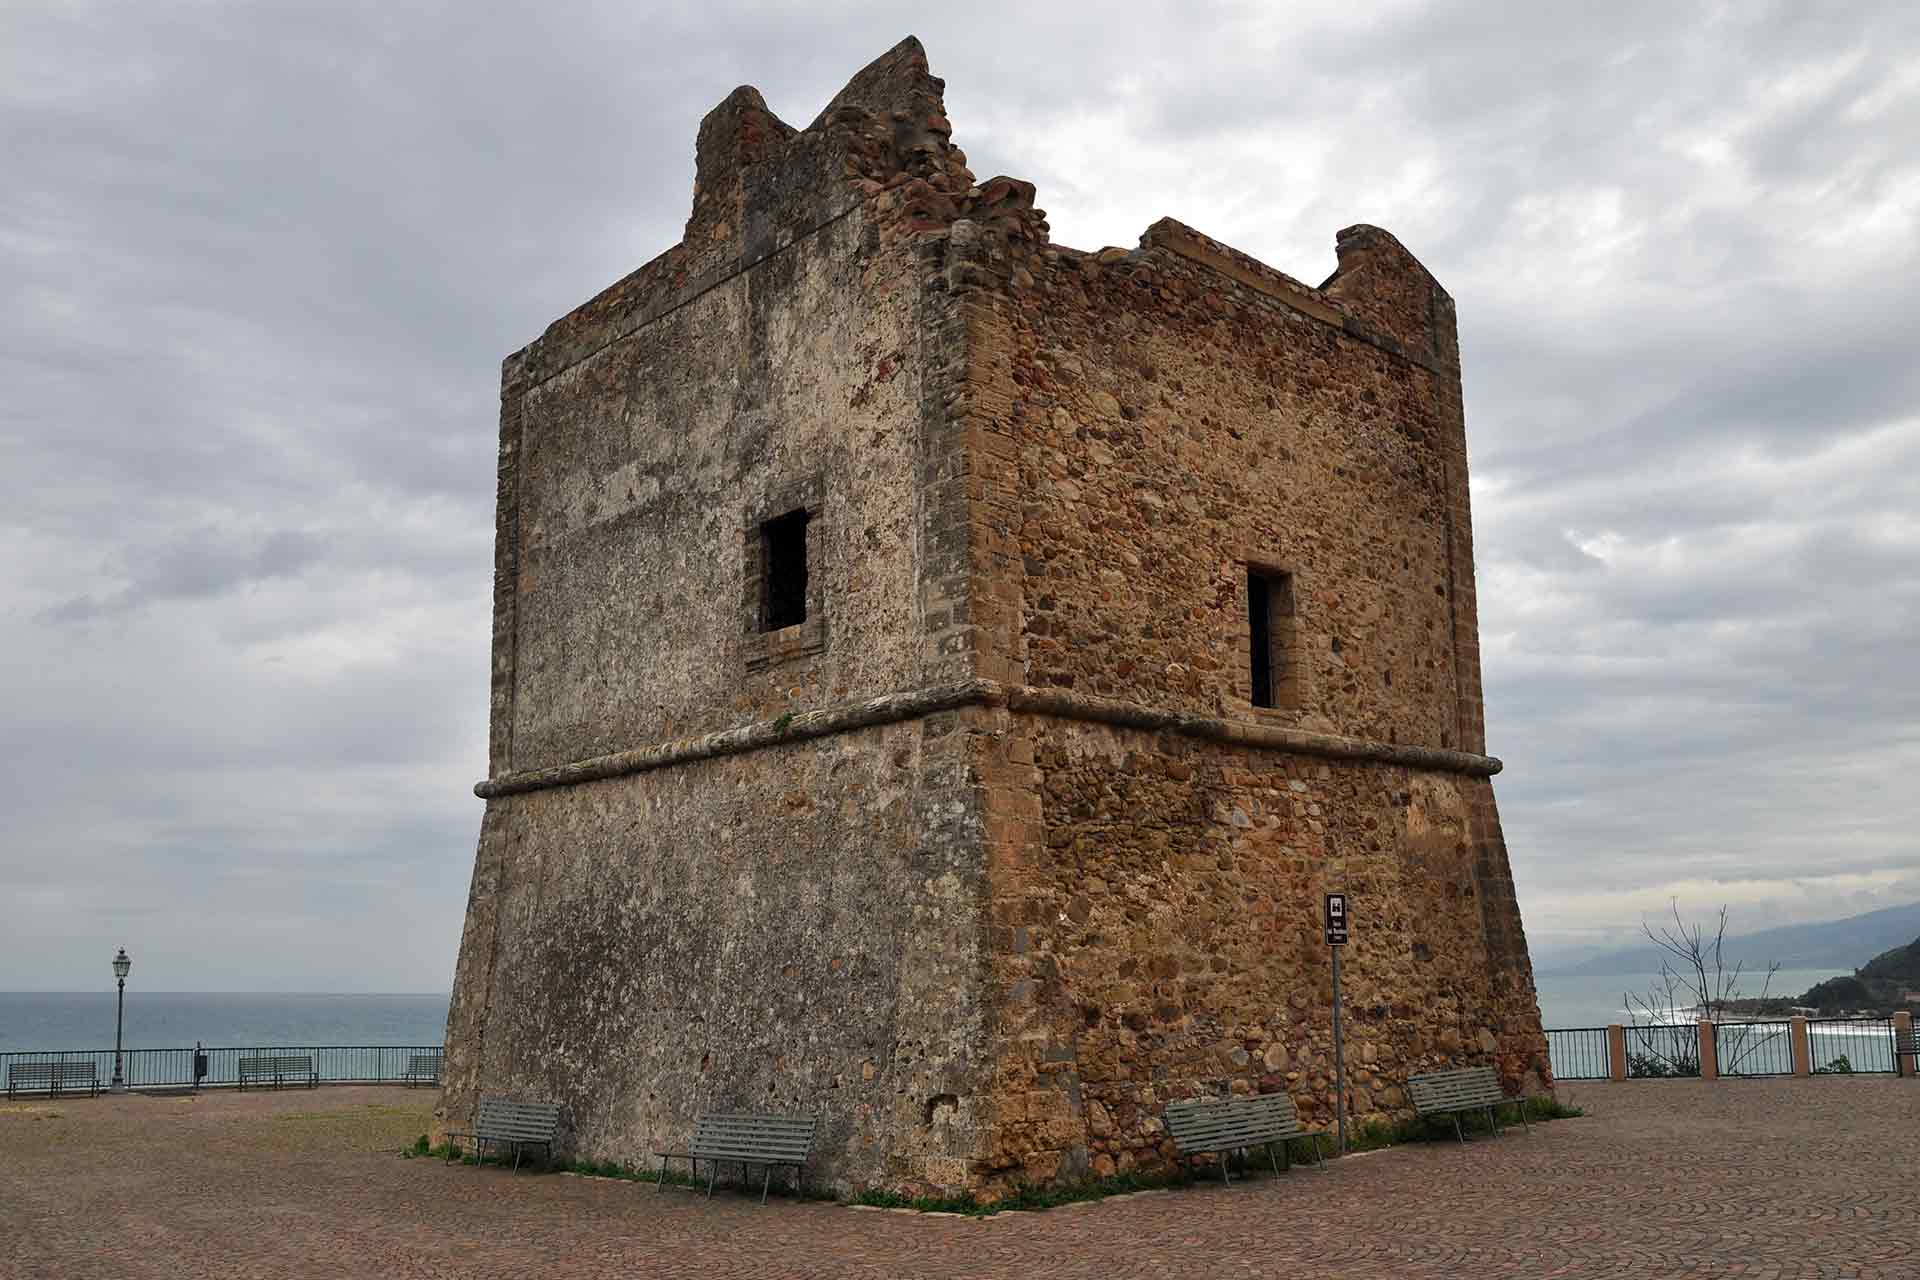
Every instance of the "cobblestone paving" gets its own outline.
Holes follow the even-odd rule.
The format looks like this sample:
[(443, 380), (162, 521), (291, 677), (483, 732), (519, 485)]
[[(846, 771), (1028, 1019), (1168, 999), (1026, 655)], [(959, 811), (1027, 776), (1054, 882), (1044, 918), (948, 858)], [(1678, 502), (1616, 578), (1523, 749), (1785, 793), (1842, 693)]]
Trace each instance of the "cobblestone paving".
[(1303, 1168), (1279, 1178), (976, 1220), (719, 1196), (570, 1176), (529, 1175), (396, 1158), (394, 1152), (424, 1127), (428, 1095), (388, 1088), (0, 1103), (0, 1277), (474, 1277), (546, 1274), (566, 1277), (1027, 1276), (1634, 1277), (1691, 1276), (1920, 1278), (1912, 1136), (1920, 1132), (1920, 1081), (1852, 1079), (1564, 1085), (1561, 1096), (1588, 1109), (1588, 1116), (1462, 1147), (1448, 1141), (1349, 1158), (1325, 1175)]

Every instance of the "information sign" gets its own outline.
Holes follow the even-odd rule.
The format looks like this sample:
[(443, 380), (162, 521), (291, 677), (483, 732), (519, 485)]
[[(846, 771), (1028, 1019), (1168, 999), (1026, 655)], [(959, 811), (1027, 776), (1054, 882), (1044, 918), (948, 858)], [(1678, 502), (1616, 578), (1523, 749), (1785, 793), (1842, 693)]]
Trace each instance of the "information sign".
[(1325, 941), (1330, 946), (1346, 945), (1349, 941), (1347, 902), (1345, 893), (1326, 893), (1325, 898)]
[(1325, 896), (1324, 935), (1330, 949), (1332, 973), (1333, 1017), (1332, 1022), (1336, 1085), (1337, 1150), (1343, 1155), (1347, 1149), (1347, 1099), (1345, 1086), (1341, 976), (1341, 949), (1349, 940), (1349, 918), (1347, 896), (1344, 892), (1327, 892)]

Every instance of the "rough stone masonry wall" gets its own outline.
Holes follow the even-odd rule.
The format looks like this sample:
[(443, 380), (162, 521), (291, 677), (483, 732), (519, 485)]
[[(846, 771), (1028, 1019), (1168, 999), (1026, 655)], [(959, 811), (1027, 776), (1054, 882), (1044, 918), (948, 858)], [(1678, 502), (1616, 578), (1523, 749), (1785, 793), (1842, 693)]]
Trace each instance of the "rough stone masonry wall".
[[(1230, 713), (1382, 742), (1458, 747), (1446, 438), (1452, 430), (1434, 393), (1441, 376), (1164, 248), (1150, 234), (1148, 248), (1114, 261), (1057, 255), (1034, 288), (1020, 294), (1012, 333), (1019, 488), (1019, 563), (1025, 665), (1031, 682), (1210, 714)], [(1248, 563), (1289, 571), (1296, 595), (1294, 707), (1269, 713), (1251, 708), (1245, 597)]]
[(1405, 1111), (1404, 1076), (1423, 1069), (1490, 1060), (1511, 1083), (1537, 1088), (1546, 1080), (1545, 1053), (1499, 835), (1486, 779), (1199, 742), (1177, 732), (1143, 732), (1048, 717), (1009, 714), (1002, 733), (1011, 777), (1023, 773), (1039, 788), (1031, 838), (993, 859), (994, 953), (1009, 1038), (996, 1083), (1010, 1121), (995, 1134), (1001, 1168), (1029, 1178), (1084, 1170), (1100, 1176), (1168, 1158), (1158, 1116), (1168, 1100), (1226, 1092), (1289, 1091), (1309, 1123), (1331, 1122), (1334, 1108), (1330, 960), (1319, 935), (1320, 894), (1341, 887), (1359, 907), (1354, 941), (1344, 958), (1351, 1111)]
[[(1406, 1074), (1452, 1063), (1493, 1060), (1512, 1084), (1538, 1087), (1551, 1077), (1487, 768), (1424, 770), (1382, 760), (1345, 762), (1085, 722), (1075, 698), (1466, 753), (1483, 751), (1464, 444), (1450, 300), (1391, 237), (1367, 227), (1342, 233), (1342, 274), (1313, 291), (1170, 221), (1151, 228), (1138, 251), (1072, 252), (1014, 220), (992, 229), (956, 225), (948, 270), (970, 317), (971, 426), (979, 451), (1002, 469), (976, 486), (975, 615), (981, 670), (1012, 669), (1025, 684), (1064, 691), (1059, 714), (1006, 713), (985, 732), (999, 1112), (987, 1177), (1046, 1178), (1163, 1162), (1169, 1154), (1157, 1115), (1170, 1099), (1227, 1090), (1288, 1090), (1309, 1118), (1331, 1118), (1330, 965), (1316, 927), (1323, 890), (1344, 887), (1358, 904), (1357, 941), (1348, 953), (1355, 1113), (1402, 1109)], [(1249, 563), (1291, 573), (1297, 605), (1284, 706), (1252, 706), (1245, 576)]]

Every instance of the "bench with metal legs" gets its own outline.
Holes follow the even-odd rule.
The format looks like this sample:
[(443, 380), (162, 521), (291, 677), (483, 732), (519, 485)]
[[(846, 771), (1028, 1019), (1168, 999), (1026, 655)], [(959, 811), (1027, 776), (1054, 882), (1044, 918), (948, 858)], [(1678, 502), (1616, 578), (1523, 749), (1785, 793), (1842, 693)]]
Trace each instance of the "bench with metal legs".
[(446, 1161), (453, 1159), (455, 1137), (474, 1140), (476, 1157), (483, 1159), (486, 1145), (510, 1145), (514, 1152), (513, 1172), (517, 1172), (523, 1149), (528, 1146), (544, 1146), (546, 1162), (551, 1163), (553, 1141), (557, 1131), (562, 1106), (559, 1102), (517, 1101), (500, 1098), (483, 1098), (478, 1107), (473, 1128), (467, 1131), (448, 1132)]
[(796, 1193), (802, 1189), (801, 1176), (817, 1127), (817, 1117), (811, 1114), (707, 1113), (696, 1118), (694, 1134), (684, 1150), (654, 1152), (662, 1160), (656, 1188), (663, 1186), (669, 1159), (686, 1159), (695, 1178), (701, 1161), (710, 1163), (707, 1193), (711, 1197), (721, 1162), (740, 1164), (743, 1184), (748, 1175), (748, 1165), (764, 1165), (762, 1203), (766, 1201), (773, 1169), (777, 1166), (793, 1168)]
[(1459, 1142), (1466, 1143), (1459, 1116), (1464, 1112), (1480, 1111), (1486, 1115), (1491, 1132), (1497, 1136), (1500, 1131), (1497, 1109), (1508, 1104), (1516, 1105), (1524, 1127), (1530, 1131), (1525, 1098), (1506, 1094), (1491, 1066), (1480, 1066), (1414, 1075), (1408, 1078), (1408, 1092), (1420, 1117), (1446, 1115), (1452, 1120)]
[(1285, 1154), (1287, 1142), (1296, 1137), (1311, 1137), (1317, 1163), (1324, 1170), (1319, 1133), (1307, 1130), (1301, 1123), (1290, 1094), (1275, 1093), (1228, 1099), (1204, 1099), (1172, 1103), (1165, 1110), (1164, 1121), (1182, 1159), (1202, 1154), (1218, 1154), (1223, 1181), (1230, 1184), (1226, 1157), (1230, 1152), (1266, 1145), (1274, 1174), (1281, 1172), (1282, 1165), (1274, 1153), (1273, 1144), (1278, 1143)]

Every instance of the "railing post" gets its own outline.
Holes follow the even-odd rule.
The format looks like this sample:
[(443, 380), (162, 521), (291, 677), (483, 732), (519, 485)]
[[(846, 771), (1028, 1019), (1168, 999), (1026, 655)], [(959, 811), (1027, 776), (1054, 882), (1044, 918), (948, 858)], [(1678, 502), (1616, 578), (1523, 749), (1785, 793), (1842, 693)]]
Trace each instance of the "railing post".
[(1912, 1077), (1916, 1072), (1915, 1054), (1896, 1051), (1903, 1045), (1911, 1046), (1913, 1029), (1912, 1014), (1907, 1010), (1900, 1010), (1893, 1013), (1891, 1020), (1895, 1037), (1896, 1056), (1895, 1054), (1896, 1074), (1901, 1077)]
[(1628, 1071), (1625, 1026), (1621, 1024), (1609, 1024), (1606, 1029), (1609, 1079), (1616, 1082), (1626, 1081)]
[(1717, 1046), (1714, 1023), (1706, 1018), (1698, 1021), (1698, 1039), (1701, 1080), (1712, 1081), (1718, 1079)]
[(1793, 1075), (1800, 1077), (1806, 1077), (1812, 1074), (1812, 1065), (1807, 1019), (1802, 1015), (1793, 1015), (1789, 1020)]

